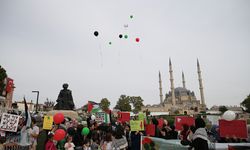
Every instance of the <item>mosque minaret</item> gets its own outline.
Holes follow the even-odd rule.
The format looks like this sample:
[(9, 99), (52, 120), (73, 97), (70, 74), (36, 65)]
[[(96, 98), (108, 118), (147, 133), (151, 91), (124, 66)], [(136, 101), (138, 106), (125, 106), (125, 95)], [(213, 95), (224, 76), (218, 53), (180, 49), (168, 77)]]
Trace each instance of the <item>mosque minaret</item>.
[(183, 88), (186, 88), (185, 79), (183, 71), (182, 72), (182, 78)]
[(205, 101), (204, 97), (203, 84), (201, 75), (201, 71), (199, 61), (197, 58), (197, 68), (198, 76), (199, 86), (201, 99), (201, 103), (204, 108), (205, 106)]
[(162, 85), (161, 74), (159, 70), (159, 84), (160, 98), (160, 103), (163, 104), (163, 98), (162, 89)]
[(197, 67), (199, 86), (201, 100), (197, 100), (195, 93), (187, 88), (186, 86), (186, 82), (183, 70), (182, 73), (182, 86), (175, 88), (174, 85), (173, 67), (172, 66), (171, 58), (169, 58), (169, 68), (170, 86), (170, 90), (164, 94), (163, 93), (162, 80), (160, 70), (159, 73), (159, 88), (160, 104), (147, 105), (142, 107), (142, 111), (144, 110), (148, 110), (152, 112), (160, 112), (164, 111), (165, 112), (169, 112), (173, 114), (175, 114), (175, 112), (192, 114), (196, 114), (206, 110), (206, 108), (204, 96), (203, 82), (202, 81), (200, 64), (197, 58)]
[(173, 106), (177, 105), (176, 104), (175, 96), (174, 85), (173, 71), (172, 68), (171, 58), (169, 58), (169, 71), (170, 75), (171, 89), (172, 103)]

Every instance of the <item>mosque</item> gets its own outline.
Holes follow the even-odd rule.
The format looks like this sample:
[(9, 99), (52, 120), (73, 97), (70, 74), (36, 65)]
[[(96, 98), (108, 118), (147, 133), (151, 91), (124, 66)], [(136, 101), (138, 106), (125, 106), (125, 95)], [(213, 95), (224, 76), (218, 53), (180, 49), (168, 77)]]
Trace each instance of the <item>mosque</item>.
[(169, 59), (169, 64), (170, 82), (170, 86), (171, 90), (167, 93), (166, 92), (165, 97), (163, 100), (161, 74), (159, 71), (159, 82), (160, 100), (160, 104), (148, 105), (142, 107), (142, 111), (149, 110), (147, 111), (154, 112), (168, 112), (171, 114), (186, 114), (184, 113), (191, 114), (196, 114), (202, 111), (206, 111), (206, 106), (204, 97), (203, 84), (201, 76), (201, 71), (199, 61), (197, 58), (197, 68), (199, 85), (200, 95), (200, 100), (197, 100), (197, 99), (194, 92), (186, 88), (184, 73), (182, 71), (182, 82), (183, 86), (175, 88), (174, 86), (174, 82), (172, 66), (171, 59)]

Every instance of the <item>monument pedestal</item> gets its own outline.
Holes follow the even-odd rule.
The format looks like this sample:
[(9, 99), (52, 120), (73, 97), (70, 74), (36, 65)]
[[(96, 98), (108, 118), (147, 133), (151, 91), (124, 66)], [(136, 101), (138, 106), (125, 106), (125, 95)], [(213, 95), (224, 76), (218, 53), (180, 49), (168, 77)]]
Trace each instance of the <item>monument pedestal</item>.
[(70, 117), (68, 118), (74, 119), (72, 118), (77, 119), (78, 117), (78, 115), (76, 111), (70, 110), (54, 110), (47, 112), (46, 115), (53, 116), (57, 113), (59, 113), (59, 112), (64, 114), (65, 117)]

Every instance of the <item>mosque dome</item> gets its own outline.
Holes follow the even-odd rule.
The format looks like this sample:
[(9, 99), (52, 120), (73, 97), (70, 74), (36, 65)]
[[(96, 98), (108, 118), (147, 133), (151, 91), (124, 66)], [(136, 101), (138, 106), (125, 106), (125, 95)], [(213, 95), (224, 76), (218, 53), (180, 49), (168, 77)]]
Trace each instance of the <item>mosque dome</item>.
[(175, 95), (176, 96), (194, 96), (194, 92), (192, 92), (189, 90), (185, 88), (181, 87), (178, 87), (174, 89)]

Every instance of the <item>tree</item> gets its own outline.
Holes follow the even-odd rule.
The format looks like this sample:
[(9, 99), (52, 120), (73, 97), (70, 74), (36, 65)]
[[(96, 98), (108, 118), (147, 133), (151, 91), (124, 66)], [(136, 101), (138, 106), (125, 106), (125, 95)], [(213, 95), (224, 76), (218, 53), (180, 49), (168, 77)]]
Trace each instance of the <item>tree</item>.
[(6, 70), (0, 66), (0, 94), (1, 96), (4, 90), (5, 85), (6, 87), (6, 83), (4, 81), (7, 76)]
[(144, 100), (139, 96), (133, 96), (131, 97), (130, 98), (130, 103), (132, 103), (133, 107), (134, 107), (133, 112), (138, 113), (140, 110), (141, 112), (141, 107), (144, 106), (143, 103)]
[(131, 111), (130, 98), (130, 97), (125, 95), (121, 95), (118, 101), (117, 102), (116, 106), (113, 108), (118, 109), (121, 111)]
[(245, 107), (245, 111), (249, 113), (250, 113), (250, 93), (241, 103), (242, 106)]
[(229, 109), (225, 106), (219, 106), (219, 110), (222, 114), (223, 113)]
[(108, 110), (110, 105), (110, 101), (106, 98), (103, 98), (100, 103), (100, 105), (101, 109), (105, 111), (106, 110)]

